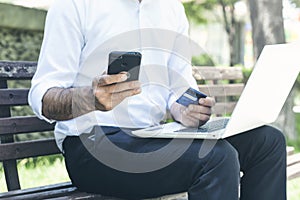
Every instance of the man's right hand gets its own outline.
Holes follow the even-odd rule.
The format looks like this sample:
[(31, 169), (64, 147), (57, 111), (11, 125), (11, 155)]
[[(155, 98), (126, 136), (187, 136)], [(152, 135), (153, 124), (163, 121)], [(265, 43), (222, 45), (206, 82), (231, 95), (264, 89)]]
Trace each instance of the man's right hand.
[(126, 72), (115, 75), (104, 75), (94, 78), (92, 86), (82, 87), (75, 87), (65, 88), (53, 87), (48, 90), (44, 95), (42, 101), (42, 113), (46, 118), (59, 121), (69, 120), (74, 118), (96, 110), (107, 111), (112, 109), (120, 103), (126, 98), (140, 93), (141, 91), (140, 83), (138, 81), (124, 82), (127, 78)]
[(141, 85), (139, 81), (135, 81), (125, 82), (127, 79), (127, 73), (125, 72), (121, 72), (121, 73), (114, 75), (102, 75), (98, 77), (94, 78), (92, 85), (93, 85), (93, 93), (96, 99), (96, 108), (100, 110), (108, 111), (111, 110), (123, 101), (125, 98), (136, 95), (140, 93), (141, 93)]

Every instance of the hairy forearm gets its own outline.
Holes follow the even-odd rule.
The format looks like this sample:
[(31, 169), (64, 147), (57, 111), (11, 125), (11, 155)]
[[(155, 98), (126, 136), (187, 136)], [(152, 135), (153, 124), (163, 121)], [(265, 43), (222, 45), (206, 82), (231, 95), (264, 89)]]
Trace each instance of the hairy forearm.
[(60, 121), (72, 119), (90, 112), (96, 110), (103, 110), (103, 106), (102, 106), (95, 100), (95, 96), (93, 95), (93, 91), (92, 87), (80, 87), (76, 88), (51, 88), (47, 91), (43, 97), (42, 104), (42, 111), (44, 116), (50, 119)]

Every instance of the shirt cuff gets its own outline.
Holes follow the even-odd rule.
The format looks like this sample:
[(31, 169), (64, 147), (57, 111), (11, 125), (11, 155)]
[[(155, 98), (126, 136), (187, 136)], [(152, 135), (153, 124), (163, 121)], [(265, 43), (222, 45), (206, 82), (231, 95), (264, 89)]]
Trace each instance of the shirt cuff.
[(39, 85), (31, 88), (29, 92), (28, 98), (28, 102), (36, 116), (41, 119), (46, 121), (49, 123), (53, 123), (57, 121), (49, 119), (42, 114), (42, 100), (44, 95), (50, 88), (54, 87), (58, 87), (57, 84), (49, 83), (40, 83)]
[(175, 95), (173, 94), (174, 93), (170, 94), (168, 101), (168, 108), (167, 106), (168, 110), (170, 110), (172, 105), (174, 104), (172, 103), (175, 103), (177, 99)]

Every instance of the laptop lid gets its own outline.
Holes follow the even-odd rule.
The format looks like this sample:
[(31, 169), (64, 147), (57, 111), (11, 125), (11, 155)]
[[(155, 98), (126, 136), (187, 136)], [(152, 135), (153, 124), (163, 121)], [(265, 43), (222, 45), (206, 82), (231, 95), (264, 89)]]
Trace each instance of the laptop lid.
[(204, 139), (208, 138), (213, 139), (225, 138), (266, 124), (274, 122), (277, 118), (294, 83), (298, 75), (300, 68), (300, 59), (297, 58), (297, 53), (300, 49), (300, 45), (288, 44), (282, 44), (280, 45), (271, 45), (265, 46), (245, 87), (225, 129), (222, 129), (215, 132), (216, 137), (212, 137), (212, 132), (203, 132), (200, 134), (196, 131), (190, 131), (188, 135), (181, 132), (175, 132), (178, 130), (184, 128), (182, 125), (174, 122), (156, 127), (151, 127), (134, 131), (132, 133), (137, 136), (142, 137), (175, 138), (195, 138)]
[(296, 43), (288, 44), (266, 45), (263, 50), (247, 83), (232, 114), (225, 132), (223, 138), (258, 127), (262, 125), (274, 122), (277, 118), (292, 88), (300, 70), (300, 59), (299, 55), (300, 49), (300, 45)]

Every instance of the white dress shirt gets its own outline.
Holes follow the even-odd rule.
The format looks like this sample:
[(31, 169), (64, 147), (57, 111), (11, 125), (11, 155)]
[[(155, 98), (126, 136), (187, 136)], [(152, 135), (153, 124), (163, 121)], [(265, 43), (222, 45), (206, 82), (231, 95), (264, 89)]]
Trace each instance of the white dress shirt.
[(37, 116), (48, 121), (53, 122), (42, 115), (42, 97), (49, 88), (56, 87), (66, 88), (91, 85), (93, 78), (106, 72), (108, 64), (108, 54), (112, 51), (139, 51), (142, 55), (142, 60), (139, 80), (142, 84), (142, 94), (127, 98), (111, 111), (104, 112), (100, 111), (94, 111), (71, 120), (56, 122), (55, 135), (58, 145), (62, 150), (62, 143), (66, 135), (78, 135), (89, 132), (94, 125), (126, 127), (127, 128), (138, 128), (147, 127), (158, 124), (163, 118), (166, 112), (187, 87), (198, 88), (192, 74), (190, 60), (188, 40), (188, 22), (182, 4), (177, 0), (143, 0), (141, 3), (137, 0), (57, 0), (48, 11), (43, 42), (38, 63), (38, 68), (32, 80), (32, 85), (29, 95), (29, 103)]

